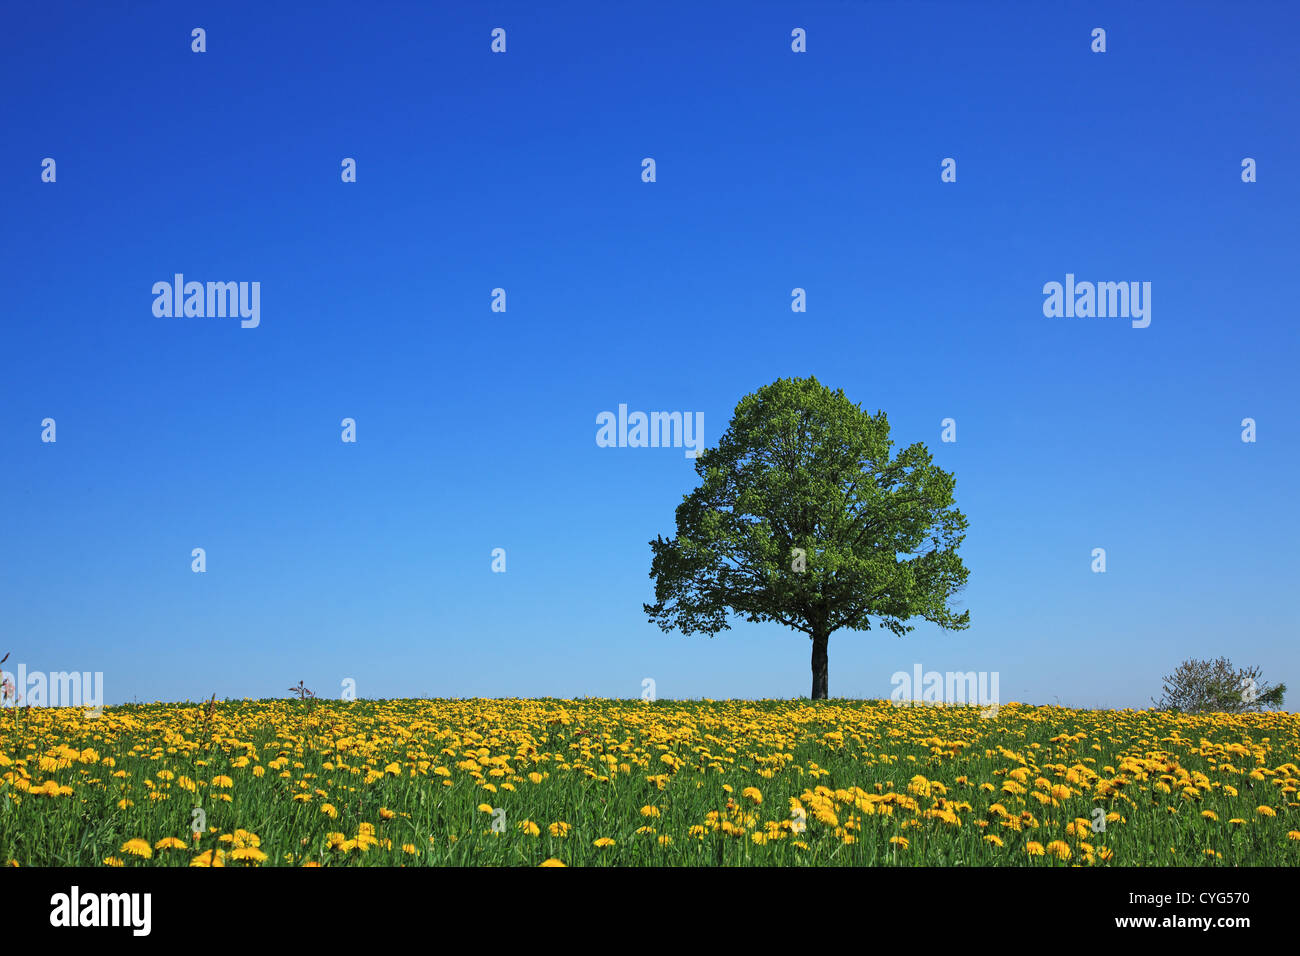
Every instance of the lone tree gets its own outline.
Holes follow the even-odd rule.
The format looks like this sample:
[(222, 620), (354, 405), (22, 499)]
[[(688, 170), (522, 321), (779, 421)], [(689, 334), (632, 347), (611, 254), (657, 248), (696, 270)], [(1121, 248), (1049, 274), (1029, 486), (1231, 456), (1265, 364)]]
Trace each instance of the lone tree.
[(1284, 683), (1274, 685), (1264, 682), (1260, 668), (1254, 665), (1237, 670), (1227, 658), (1221, 657), (1215, 660), (1192, 659), (1185, 661), (1170, 675), (1164, 677), (1162, 698), (1153, 701), (1157, 709), (1186, 713), (1243, 713), (1283, 707), (1286, 688)]
[(969, 627), (969, 611), (955, 613), (948, 602), (964, 585), (969, 574), (957, 553), (968, 522), (953, 504), (954, 475), (937, 468), (922, 443), (911, 444), (892, 457), (889, 424), (883, 411), (872, 415), (814, 379), (781, 379), (742, 399), (717, 447), (706, 450), (695, 461), (701, 484), (676, 510), (676, 537), (651, 541), (655, 602), (643, 607), (660, 629), (712, 635), (729, 628), (728, 612), (751, 622), (776, 621), (808, 634), (812, 642), (812, 699), (828, 698), (828, 639), (837, 629), (870, 630), (872, 621), (900, 636), (913, 629), (906, 621), (917, 617), (953, 630)]

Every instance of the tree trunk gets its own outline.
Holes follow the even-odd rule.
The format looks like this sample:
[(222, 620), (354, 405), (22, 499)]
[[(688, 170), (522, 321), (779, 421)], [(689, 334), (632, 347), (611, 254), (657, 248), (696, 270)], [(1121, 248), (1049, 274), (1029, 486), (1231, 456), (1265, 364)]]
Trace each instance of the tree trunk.
[(828, 657), (827, 650), (829, 634), (820, 630), (815, 630), (812, 636), (812, 689), (811, 698), (815, 700), (823, 700), (828, 698)]

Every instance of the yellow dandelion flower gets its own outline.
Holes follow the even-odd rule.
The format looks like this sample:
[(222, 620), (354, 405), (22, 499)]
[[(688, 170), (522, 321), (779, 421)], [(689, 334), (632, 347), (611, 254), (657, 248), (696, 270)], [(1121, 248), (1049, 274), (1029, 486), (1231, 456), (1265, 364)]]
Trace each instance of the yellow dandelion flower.
[(1072, 854), (1070, 847), (1066, 842), (1059, 840), (1048, 842), (1044, 849), (1046, 853), (1056, 856), (1059, 859), (1065, 860), (1070, 858)]
[(153, 855), (153, 849), (147, 840), (136, 838), (127, 841), (122, 845), (119, 852), (130, 854), (141, 858), (150, 859)]

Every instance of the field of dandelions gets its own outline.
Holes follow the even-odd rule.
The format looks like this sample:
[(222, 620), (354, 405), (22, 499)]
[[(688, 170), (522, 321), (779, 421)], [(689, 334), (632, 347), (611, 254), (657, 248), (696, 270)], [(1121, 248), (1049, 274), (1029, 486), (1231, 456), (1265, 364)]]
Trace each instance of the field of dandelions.
[(479, 700), (326, 701), (288, 700), (108, 707), (97, 717), (66, 707), (0, 710), (0, 862), (18, 866), (835, 865), (882, 866), (942, 865), (1016, 866), (1300, 865), (1300, 715), (1286, 713), (1192, 716), (1152, 711), (1091, 711), (1009, 704), (989, 716), (974, 707), (896, 707), (881, 701)]

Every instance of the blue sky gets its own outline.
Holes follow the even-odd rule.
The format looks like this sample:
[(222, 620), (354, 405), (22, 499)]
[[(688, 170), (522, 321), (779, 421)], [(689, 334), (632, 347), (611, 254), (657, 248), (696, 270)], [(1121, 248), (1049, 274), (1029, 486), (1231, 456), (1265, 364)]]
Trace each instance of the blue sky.
[[(351, 677), (360, 696), (638, 696), (648, 676), (661, 697), (790, 697), (809, 693), (809, 641), (779, 626), (739, 624), (713, 639), (664, 634), (645, 620), (651, 538), (672, 533), (674, 508), (697, 479), (681, 449), (597, 448), (595, 416), (615, 409), (703, 411), (706, 444), (715, 444), (739, 398), (778, 377), (811, 375), (890, 417), (897, 443), (924, 442), (957, 477), (957, 501), (968, 517), (969, 631), (837, 632), (829, 641), (832, 696), (889, 697), (896, 670), (998, 671), (1002, 701), (1142, 707), (1181, 659), (1226, 654), (1300, 690), (1295, 558), (1297, 181), (1295, 10), (1286, 5), (849, 3), (729, 5), (318, 4), (310, 15), (245, 4), (15, 7), (0, 38), (2, 257), (8, 306), (0, 358), (0, 649), (31, 670), (103, 671), (106, 702), (280, 696), (297, 680), (330, 697)], [(151, 287), (178, 272), (193, 280), (261, 282), (261, 325), (246, 330), (233, 318), (156, 318)], [(1044, 317), (1042, 286), (1066, 277), (1152, 283), (1152, 323)], [(957, 159), (957, 183), (940, 183), (942, 158)], [(340, 182), (342, 158), (357, 159), (357, 183)], [(1258, 183), (1241, 182), (1242, 158), (1257, 159)], [(507, 53), (489, 51), (492, 28), (507, 30)], [(792, 288), (807, 289), (807, 313), (791, 313)], [(191, 28), (207, 30), (207, 53), (191, 52)], [(358, 442), (340, 441), (342, 418), (357, 420)], [(807, 53), (790, 51), (792, 28), (807, 30)], [(943, 418), (957, 420), (957, 442), (939, 442)], [(1107, 29), (1107, 52), (1090, 51), (1092, 28)], [(1258, 442), (1241, 442), (1242, 418), (1257, 420)], [(1092, 548), (1107, 549), (1107, 573), (1092, 573)], [(57, 420), (57, 443), (40, 441), (43, 418)], [(641, 182), (642, 158), (656, 159), (657, 182)], [(192, 548), (206, 549), (207, 572), (191, 572)], [(489, 310), (495, 287), (507, 289), (507, 312)], [(40, 181), (44, 157), (57, 160), (57, 182)], [(495, 547), (506, 548), (507, 573), (490, 570)]]

